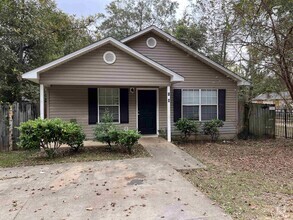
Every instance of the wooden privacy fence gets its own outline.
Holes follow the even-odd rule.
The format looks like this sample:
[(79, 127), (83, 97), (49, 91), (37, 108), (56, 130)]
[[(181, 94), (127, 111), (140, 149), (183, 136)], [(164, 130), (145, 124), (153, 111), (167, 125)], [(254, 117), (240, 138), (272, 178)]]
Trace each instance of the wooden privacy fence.
[(19, 132), (17, 128), (22, 122), (25, 122), (31, 119), (34, 119), (39, 117), (39, 104), (35, 103), (25, 102), (17, 102), (10, 106), (8, 105), (0, 105), (0, 151), (7, 151), (10, 149), (16, 149), (17, 147), (16, 143), (17, 143), (19, 135)]
[(39, 105), (35, 103), (23, 102), (19, 102), (21, 103), (14, 103), (12, 108), (13, 110), (13, 114), (12, 119), (13, 117), (12, 124), (13, 125), (12, 128), (13, 128), (12, 133), (12, 140), (13, 146), (12, 146), (14, 149), (18, 147), (17, 146), (16, 144), (18, 140), (19, 134), (19, 130), (16, 128), (23, 122), (25, 122), (29, 120), (38, 118), (40, 114), (39, 111)]
[(259, 137), (267, 137), (274, 138), (275, 136), (275, 109), (274, 105), (260, 104), (252, 104), (250, 108), (249, 123), (249, 132), (252, 136)]
[(261, 104), (249, 103), (239, 103), (239, 131), (240, 131), (239, 135), (241, 138), (245, 138), (245, 139), (249, 137), (261, 138), (265, 137), (274, 138), (275, 136), (276, 131), (275, 120), (276, 114), (274, 105)]
[(8, 151), (9, 149), (9, 113), (9, 105), (0, 105), (0, 151)]

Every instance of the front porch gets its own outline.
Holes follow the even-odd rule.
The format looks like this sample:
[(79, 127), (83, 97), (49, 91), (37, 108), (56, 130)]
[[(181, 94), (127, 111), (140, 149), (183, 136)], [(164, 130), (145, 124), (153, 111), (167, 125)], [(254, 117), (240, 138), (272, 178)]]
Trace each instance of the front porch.
[[(171, 141), (171, 104), (170, 86), (157, 86), (149, 87), (145, 86), (141, 87), (111, 86), (106, 87), (98, 86), (74, 86), (52, 85), (48, 86), (40, 83), (40, 114), (41, 118), (45, 118), (45, 108), (47, 113), (46, 118), (60, 118), (67, 121), (74, 120), (82, 126), (88, 140), (93, 139), (93, 130), (96, 123), (99, 123), (106, 109), (113, 113), (115, 124), (122, 129), (135, 129), (140, 131), (142, 135), (153, 136), (158, 135), (160, 130), (166, 131), (167, 141)], [(46, 95), (47, 105), (45, 106), (45, 97)]]

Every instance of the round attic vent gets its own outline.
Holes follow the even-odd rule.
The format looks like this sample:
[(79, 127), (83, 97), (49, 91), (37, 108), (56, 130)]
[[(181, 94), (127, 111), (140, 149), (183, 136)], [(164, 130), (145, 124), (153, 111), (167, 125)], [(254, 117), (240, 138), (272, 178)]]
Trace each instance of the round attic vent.
[(108, 64), (112, 64), (116, 61), (116, 57), (115, 53), (111, 51), (108, 51), (104, 53), (103, 57), (104, 61)]
[(157, 44), (157, 42), (155, 38), (151, 37), (147, 39), (146, 43), (149, 48), (155, 48)]

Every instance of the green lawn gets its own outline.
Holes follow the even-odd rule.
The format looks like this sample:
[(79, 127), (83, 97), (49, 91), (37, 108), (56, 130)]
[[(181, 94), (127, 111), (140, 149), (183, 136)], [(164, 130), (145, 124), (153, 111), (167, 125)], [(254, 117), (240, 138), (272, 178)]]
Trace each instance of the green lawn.
[(293, 140), (263, 140), (261, 141), (243, 141), (220, 143), (189, 143), (180, 145), (184, 150), (207, 165), (206, 169), (187, 171), (181, 171), (182, 175), (220, 205), (227, 213), (231, 214), (233, 218), (238, 219), (293, 219)]
[(149, 156), (148, 152), (140, 145), (136, 145), (133, 150), (133, 153), (130, 155), (122, 149), (118, 147), (114, 147), (111, 152), (106, 146), (97, 146), (85, 147), (78, 152), (73, 152), (66, 148), (60, 148), (58, 154), (55, 158), (51, 159), (47, 158), (44, 152), (36, 151), (18, 151), (4, 152), (0, 152), (0, 167), (6, 167), (23, 166), (36, 165), (51, 164), (56, 163), (79, 162), (91, 161), (112, 160), (126, 159), (130, 158), (145, 157)]

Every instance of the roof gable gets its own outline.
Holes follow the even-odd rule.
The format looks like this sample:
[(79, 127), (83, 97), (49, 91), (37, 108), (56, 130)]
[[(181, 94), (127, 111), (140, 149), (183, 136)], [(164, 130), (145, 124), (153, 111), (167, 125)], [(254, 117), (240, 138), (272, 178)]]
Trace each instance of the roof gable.
[(114, 46), (132, 56), (148, 65), (170, 77), (170, 81), (173, 82), (177, 82), (184, 81), (184, 78), (178, 74), (171, 70), (165, 67), (146, 57), (113, 38), (112, 37), (108, 37), (95, 43), (81, 49), (77, 51), (67, 55), (47, 64), (30, 71), (22, 75), (22, 78), (31, 80), (38, 83), (39, 81), (39, 74), (45, 72), (62, 64), (81, 56), (92, 51), (109, 43)]
[[(107, 44), (86, 54), (40, 74), (39, 83), (46, 85), (70, 85), (101, 86), (128, 86), (132, 87), (141, 86), (165, 86), (170, 84), (170, 77), (162, 73), (110, 44)], [(110, 65), (104, 61), (104, 54), (109, 50), (115, 54), (116, 58), (115, 62)]]
[(249, 82), (238, 75), (229, 70), (217, 63), (208, 58), (184, 44), (172, 36), (163, 31), (155, 26), (151, 26), (147, 28), (122, 40), (121, 42), (123, 43), (127, 43), (137, 38), (150, 32), (152, 32), (161, 37), (167, 40), (172, 44), (196, 58), (202, 62), (208, 65), (236, 81), (239, 86), (242, 85), (250, 85), (250, 83)]

